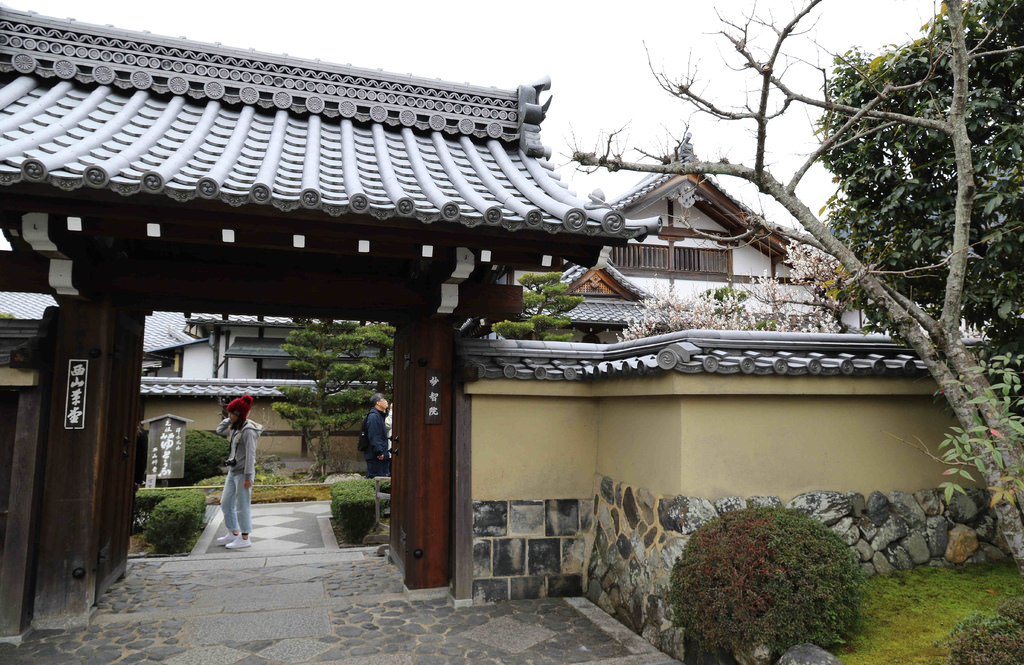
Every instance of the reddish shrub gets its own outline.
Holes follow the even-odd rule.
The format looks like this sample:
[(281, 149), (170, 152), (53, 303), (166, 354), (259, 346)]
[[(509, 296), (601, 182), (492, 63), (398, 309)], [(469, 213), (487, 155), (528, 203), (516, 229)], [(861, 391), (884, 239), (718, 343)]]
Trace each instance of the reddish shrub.
[(758, 645), (767, 646), (776, 657), (795, 644), (810, 642), (824, 647), (838, 643), (856, 625), (863, 575), (850, 550), (840, 538), (820, 522), (795, 511), (777, 508), (757, 508), (731, 512), (697, 529), (673, 568), (669, 600), (675, 624), (684, 628), (705, 649), (718, 649), (732, 653), (748, 652)]

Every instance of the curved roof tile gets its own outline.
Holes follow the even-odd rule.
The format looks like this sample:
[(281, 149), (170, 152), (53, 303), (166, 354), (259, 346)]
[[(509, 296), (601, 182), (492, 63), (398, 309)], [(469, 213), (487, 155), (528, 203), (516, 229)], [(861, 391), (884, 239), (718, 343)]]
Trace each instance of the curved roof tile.
[(920, 376), (926, 373), (924, 363), (911, 351), (894, 343), (885, 335), (870, 335), (690, 330), (609, 345), (581, 343), (468, 339), (460, 341), (458, 354), (464, 364), (475, 371), (478, 379), (496, 378), (581, 381), (602, 378), (654, 375), (666, 372), (767, 375)]
[(620, 211), (586, 205), (562, 184), (535, 138), (545, 110), (535, 102), (547, 80), (512, 91), (472, 87), (232, 49), (27, 14), (0, 6), (0, 71), (22, 74), (0, 87), (0, 184), (47, 182), (66, 191), (86, 187), (112, 190), (121, 194), (162, 194), (177, 200), (218, 199), (234, 206), (249, 204), (272, 205), (282, 210), (313, 209), (337, 216), (351, 213), (457, 223), (618, 238), (642, 237), (657, 228), (657, 218), (627, 223)]

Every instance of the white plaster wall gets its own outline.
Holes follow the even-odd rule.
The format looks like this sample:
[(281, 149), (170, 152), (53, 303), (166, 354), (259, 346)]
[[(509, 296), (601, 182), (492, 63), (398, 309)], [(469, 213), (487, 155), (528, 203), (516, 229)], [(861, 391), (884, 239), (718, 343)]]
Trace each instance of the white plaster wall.
[(225, 364), (227, 372), (222, 372), (222, 377), (234, 379), (257, 379), (257, 366), (255, 360), (246, 358), (228, 358)]
[(213, 353), (208, 343), (196, 343), (185, 347), (182, 365), (182, 371), (181, 376), (185, 378), (213, 378)]

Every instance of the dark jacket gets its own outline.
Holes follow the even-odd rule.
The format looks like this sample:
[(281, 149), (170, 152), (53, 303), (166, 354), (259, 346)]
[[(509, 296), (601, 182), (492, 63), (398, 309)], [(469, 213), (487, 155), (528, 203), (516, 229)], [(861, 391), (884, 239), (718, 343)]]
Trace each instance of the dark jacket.
[(383, 455), (385, 459), (389, 459), (388, 450), (388, 445), (384, 419), (385, 414), (376, 408), (372, 408), (367, 415), (367, 430), (369, 442), (367, 449), (364, 453), (364, 460), (377, 459), (378, 456)]

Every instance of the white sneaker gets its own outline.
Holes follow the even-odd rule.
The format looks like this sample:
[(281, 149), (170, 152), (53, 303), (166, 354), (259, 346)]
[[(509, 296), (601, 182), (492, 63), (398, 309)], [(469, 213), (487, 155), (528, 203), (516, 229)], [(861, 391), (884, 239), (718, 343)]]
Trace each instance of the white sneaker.
[(216, 539), (217, 544), (226, 545), (234, 540), (238, 537), (238, 534), (235, 534), (229, 531), (227, 534)]
[(245, 539), (239, 534), (233, 541), (226, 544), (226, 548), (231, 549), (237, 549), (249, 547), (251, 546), (251, 539)]

